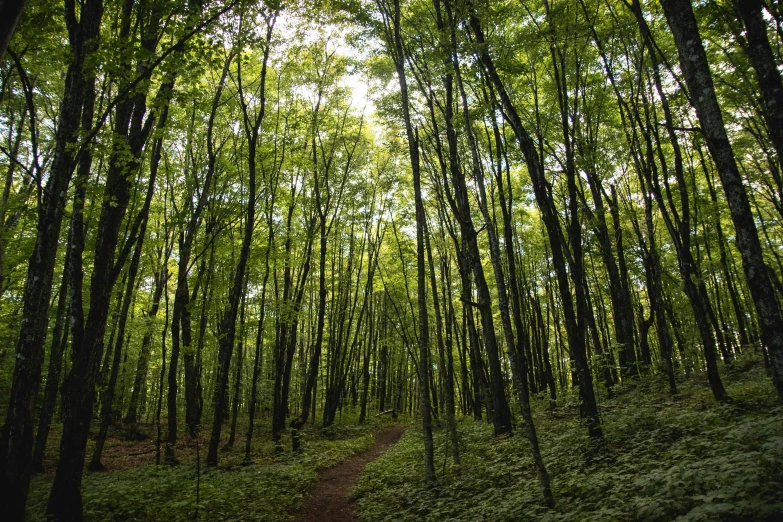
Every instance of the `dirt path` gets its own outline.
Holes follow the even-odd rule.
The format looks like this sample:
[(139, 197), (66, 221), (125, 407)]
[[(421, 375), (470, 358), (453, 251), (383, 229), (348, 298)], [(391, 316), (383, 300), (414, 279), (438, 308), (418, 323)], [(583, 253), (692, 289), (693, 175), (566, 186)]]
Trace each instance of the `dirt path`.
[(399, 439), (405, 430), (403, 426), (396, 425), (387, 427), (375, 434), (375, 443), (370, 449), (320, 473), (316, 484), (305, 499), (303, 509), (294, 517), (297, 522), (348, 522), (358, 520), (353, 501), (351, 497), (353, 490), (364, 467), (370, 462), (377, 458)]

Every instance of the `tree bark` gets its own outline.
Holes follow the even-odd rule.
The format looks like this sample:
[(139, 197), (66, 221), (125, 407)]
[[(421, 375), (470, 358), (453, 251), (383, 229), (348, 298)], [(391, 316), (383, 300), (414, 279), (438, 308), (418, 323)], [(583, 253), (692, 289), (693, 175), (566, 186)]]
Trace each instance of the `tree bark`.
[(415, 205), (416, 227), (418, 323), (419, 371), (420, 410), (422, 417), (422, 426), (424, 437), (425, 455), (424, 459), (425, 475), (428, 482), (434, 482), (435, 476), (430, 397), (428, 388), (430, 367), (429, 358), (429, 334), (426, 298), (425, 256), (424, 239), (426, 221), (421, 191), (421, 177), (418, 139), (414, 130), (410, 113), (407, 80), (405, 68), (405, 57), (401, 32), (401, 16), (399, 0), (392, 0), (392, 6), (384, 5), (384, 0), (377, 0), (380, 8), (384, 11), (387, 46), (394, 61), (402, 98), (402, 108), (413, 178)]
[(763, 257), (763, 252), (746, 191), (727, 134), (713, 84), (712, 77), (696, 20), (689, 0), (660, 0), (676, 43), (685, 80), (691, 92), (691, 97), (709, 150), (717, 166), (736, 233), (737, 245), (741, 255), (746, 278), (757, 312), (761, 328), (761, 336), (770, 353), (772, 376), (779, 398), (783, 402), (783, 320)]
[[(534, 142), (525, 129), (515, 107), (512, 103), (488, 50), (481, 24), (475, 9), (471, 9), (469, 23), (478, 44), (478, 52), (479, 58), (500, 99), (504, 112), (515, 134), (521, 151), (526, 161), (533, 185), (535, 197), (540, 210), (548, 234), (552, 257), (559, 288), (569, 345), (569, 351), (573, 360), (575, 374), (578, 378), (578, 387), (582, 403), (580, 410), (587, 423), (588, 431), (592, 439), (603, 439), (597, 404), (592, 383), (592, 377), (588, 364), (584, 335), (583, 314), (579, 312), (584, 302), (577, 296), (577, 305), (575, 309), (566, 266), (566, 257), (563, 251), (565, 243), (557, 214), (551, 194), (551, 188), (545, 177)], [(582, 293), (580, 273), (573, 276), (576, 293)], [(576, 236), (577, 230), (572, 222), (571, 236)], [(575, 210), (572, 206), (570, 210), (572, 217)]]
[(0, 60), (4, 57), (5, 52), (16, 29), (16, 27), (29, 0), (0, 0)]
[(20, 332), (17, 344), (13, 381), (7, 413), (0, 441), (0, 501), (6, 508), (6, 514), (12, 519), (23, 519), (31, 471), (31, 454), (33, 443), (33, 418), (43, 362), (43, 351), (54, 267), (67, 190), (76, 161), (73, 151), (76, 142), (83, 105), (87, 99), (86, 95), (94, 91), (96, 68), (88, 59), (97, 49), (103, 6), (102, 0), (91, 0), (84, 3), (78, 22), (74, 10), (66, 10), (71, 57), (65, 79), (65, 86), (56, 129), (53, 161), (45, 187), (40, 187), (35, 246), (29, 262), (23, 300)]
[(243, 239), (239, 257), (234, 274), (233, 282), (229, 295), (229, 303), (223, 313), (219, 327), (220, 335), (218, 341), (219, 346), (217, 376), (213, 400), (215, 412), (206, 462), (208, 466), (217, 466), (218, 458), (218, 450), (222, 425), (222, 415), (227, 399), (227, 389), (231, 355), (235, 340), (237, 314), (241, 298), (245, 291), (246, 283), (245, 274), (255, 222), (255, 209), (257, 193), (256, 180), (257, 159), (256, 154), (260, 129), (265, 113), (265, 88), (268, 58), (270, 53), (271, 39), (277, 12), (273, 10), (266, 18), (266, 36), (259, 82), (258, 93), (260, 97), (260, 104), (256, 113), (251, 115), (242, 88), (241, 66), (242, 56), (239, 52), (237, 79), (239, 87), (239, 95), (248, 150), (248, 188)]

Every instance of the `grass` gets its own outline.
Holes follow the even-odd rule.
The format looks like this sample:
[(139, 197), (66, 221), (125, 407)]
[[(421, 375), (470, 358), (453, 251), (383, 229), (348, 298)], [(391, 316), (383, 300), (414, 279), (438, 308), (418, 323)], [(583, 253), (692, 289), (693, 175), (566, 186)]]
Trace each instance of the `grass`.
[(738, 360), (724, 378), (733, 403), (720, 405), (713, 400), (705, 380), (700, 375), (680, 383), (680, 392), (674, 399), (662, 392), (666, 386), (655, 377), (648, 377), (628, 387), (616, 389), (615, 399), (603, 399), (601, 406), (605, 443), (589, 460), (585, 458), (591, 442), (574, 406), (548, 413), (543, 397), (534, 401), (535, 419), (544, 459), (552, 479), (557, 506), (552, 510), (544, 507), (526, 438), (518, 425), (513, 438), (495, 439), (488, 424), (464, 420), (458, 424), (462, 463), (455, 467), (445, 453), (449, 446), (444, 429), (435, 432), (438, 483), (429, 486), (423, 478), (423, 446), (419, 430), (410, 429), (397, 445), (366, 468), (356, 489), (361, 520), (368, 522), (438, 520), (471, 521), (565, 521), (616, 521), (783, 520), (783, 412), (770, 381), (757, 359)]

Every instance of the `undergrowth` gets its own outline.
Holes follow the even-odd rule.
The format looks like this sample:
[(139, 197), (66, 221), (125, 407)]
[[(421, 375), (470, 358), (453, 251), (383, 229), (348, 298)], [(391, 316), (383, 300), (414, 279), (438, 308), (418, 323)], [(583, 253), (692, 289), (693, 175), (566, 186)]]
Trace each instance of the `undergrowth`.
[(725, 378), (733, 403), (716, 404), (701, 376), (681, 383), (679, 395), (673, 398), (659, 392), (664, 387), (651, 377), (624, 389), (616, 389), (615, 399), (604, 399), (601, 411), (606, 442), (597, 450), (593, 448), (574, 407), (548, 413), (543, 398), (534, 404), (535, 419), (544, 460), (550, 474), (557, 505), (554, 510), (544, 506), (523, 425), (517, 426), (513, 438), (494, 439), (488, 424), (464, 420), (458, 424), (462, 463), (455, 467), (446, 452), (449, 446), (444, 429), (435, 432), (437, 483), (428, 486), (423, 477), (423, 445), (419, 429), (409, 429), (401, 441), (381, 458), (367, 466), (356, 489), (361, 520), (368, 522), (438, 520), (471, 521), (582, 521), (630, 521), (783, 520), (783, 409), (779, 406), (772, 385), (757, 361), (738, 361)]
[[(197, 470), (195, 457), (184, 457), (178, 466), (150, 465), (102, 473), (85, 473), (82, 485), (82, 491), (85, 521), (153, 520), (171, 522), (195, 519), (198, 508), (198, 520), (258, 520), (267, 521), (288, 520), (316, 479), (316, 472), (334, 465), (369, 448), (373, 442), (372, 429), (377, 427), (377, 422), (361, 426), (336, 425), (326, 429), (309, 428), (302, 431), (302, 451), (295, 455), (291, 454), (289, 440), (284, 440), (283, 452), (276, 452), (268, 431), (259, 429), (259, 437), (255, 442), (252, 463), (244, 466), (244, 439), (231, 449), (225, 449), (220, 453), (219, 468), (207, 468), (204, 463), (207, 442), (203, 441), (200, 450), (201, 462), (199, 502), (196, 501)], [(27, 506), (27, 520), (45, 521), (44, 513), (52, 480), (51, 476), (39, 475), (34, 478)]]

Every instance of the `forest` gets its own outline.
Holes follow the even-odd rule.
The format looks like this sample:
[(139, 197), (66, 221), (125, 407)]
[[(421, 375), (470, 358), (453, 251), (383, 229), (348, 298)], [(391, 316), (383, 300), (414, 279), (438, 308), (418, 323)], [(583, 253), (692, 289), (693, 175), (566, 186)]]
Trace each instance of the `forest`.
[[(359, 520), (363, 521), (782, 520), (783, 512), (783, 5), (770, 0), (0, 0), (0, 423), (0, 500), (4, 520)], [(339, 495), (346, 511), (326, 516)], [(333, 478), (341, 491), (318, 490)]]

